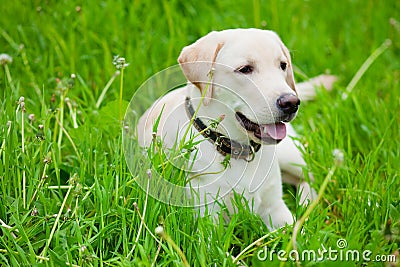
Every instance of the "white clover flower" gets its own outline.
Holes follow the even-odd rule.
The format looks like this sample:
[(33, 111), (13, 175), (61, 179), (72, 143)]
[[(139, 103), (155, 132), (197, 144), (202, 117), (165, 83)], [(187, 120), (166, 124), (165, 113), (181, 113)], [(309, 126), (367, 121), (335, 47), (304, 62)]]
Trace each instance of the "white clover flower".
[(125, 69), (129, 64), (130, 63), (126, 63), (126, 59), (124, 57), (120, 57), (119, 55), (115, 56), (114, 55), (113, 62), (114, 66), (118, 69), (117, 70), (121, 69)]
[(0, 55), (0, 64), (3, 65), (9, 64), (12, 63), (13, 60), (11, 56), (7, 54), (3, 53), (1, 54)]
[(155, 233), (160, 236), (164, 235), (164, 230), (163, 226), (157, 226), (155, 229)]
[(31, 213), (31, 216), (37, 216), (38, 215), (38, 211), (37, 208), (34, 208)]
[(334, 158), (335, 164), (337, 164), (339, 166), (343, 163), (344, 159), (344, 154), (342, 150), (337, 148), (332, 151), (332, 154)]
[(28, 118), (32, 123), (35, 119), (35, 114), (29, 114), (28, 117)]

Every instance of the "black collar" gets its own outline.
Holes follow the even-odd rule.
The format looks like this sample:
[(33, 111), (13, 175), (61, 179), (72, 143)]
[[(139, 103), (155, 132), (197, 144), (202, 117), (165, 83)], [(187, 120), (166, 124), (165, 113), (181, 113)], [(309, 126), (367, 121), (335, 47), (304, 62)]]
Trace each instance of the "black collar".
[(242, 144), (236, 141), (232, 140), (221, 133), (218, 132), (211, 129), (211, 127), (204, 124), (200, 118), (195, 118), (195, 111), (192, 105), (190, 97), (186, 97), (185, 104), (185, 108), (187, 113), (190, 118), (193, 118), (193, 126), (206, 138), (212, 143), (214, 144), (218, 152), (225, 156), (229, 154), (232, 158), (239, 159), (243, 159), (247, 161), (253, 161), (255, 154), (260, 148), (261, 144), (257, 143), (250, 139), (250, 145), (246, 144)]

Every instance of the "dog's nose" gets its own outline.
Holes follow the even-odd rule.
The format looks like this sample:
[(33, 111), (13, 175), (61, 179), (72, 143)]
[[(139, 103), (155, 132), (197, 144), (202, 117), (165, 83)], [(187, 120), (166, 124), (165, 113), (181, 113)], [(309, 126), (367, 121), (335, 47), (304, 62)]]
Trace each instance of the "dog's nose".
[(298, 109), (299, 104), (300, 106), (300, 100), (296, 95), (290, 94), (283, 94), (285, 95), (281, 95), (277, 100), (277, 106), (286, 114), (290, 114), (295, 113)]

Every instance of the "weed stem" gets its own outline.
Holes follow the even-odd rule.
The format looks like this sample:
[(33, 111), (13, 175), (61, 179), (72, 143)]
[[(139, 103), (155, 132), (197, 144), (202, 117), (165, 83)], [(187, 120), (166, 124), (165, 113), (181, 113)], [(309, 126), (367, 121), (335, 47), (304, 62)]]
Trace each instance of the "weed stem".
[(278, 231), (279, 230), (275, 230), (270, 232), (269, 232), (263, 236), (253, 242), (244, 249), (234, 258), (233, 262), (234, 264), (238, 263), (239, 260), (241, 260), (241, 257), (254, 246), (255, 246), (262, 241)]
[(387, 39), (369, 56), (356, 73), (346, 88), (344, 94), (343, 92), (342, 97), (343, 99), (347, 99), (348, 96), (352, 91), (361, 78), (376, 59), (384, 52), (389, 48), (392, 43), (391, 39)]
[(24, 210), (26, 207), (26, 174), (25, 151), (25, 143), (24, 124), (24, 120), (25, 106), (24, 97), (20, 97), (19, 104), (19, 105), (21, 109), (21, 141), (23, 160), (23, 166), (22, 177), (23, 175), (22, 186), (23, 204)]
[(115, 79), (120, 73), (120, 71), (116, 71), (114, 74), (103, 89), (101, 94), (98, 99), (96, 103), (96, 108), (98, 109), (100, 106), (108, 90)]
[(185, 267), (189, 267), (190, 266), (185, 255), (180, 248), (173, 240), (164, 230), (162, 226), (160, 226), (156, 228), (156, 233), (170, 245), (172, 246), (172, 247), (178, 254), (181, 258)]
[(40, 262), (43, 262), (43, 258), (46, 256), (48, 248), (49, 248), (51, 242), (56, 229), (58, 227), (58, 223), (60, 219), (61, 215), (62, 212), (65, 206), (66, 202), (73, 187), (71, 184), (65, 196), (61, 206), (58, 213), (55, 221), (51, 231), (45, 247), (42, 252), (40, 256), (42, 259), (40, 259)]
[(12, 91), (16, 91), (16, 89), (13, 82), (9, 68), (7, 64), (5, 64), (4, 67), (7, 79), (10, 86), (12, 90)]
[[(313, 200), (299, 220), (295, 223), (293, 230), (293, 233), (290, 241), (285, 249), (286, 253), (285, 255), (289, 255), (289, 252), (293, 246), (293, 250), (297, 250), (297, 236), (305, 222), (307, 220), (311, 213), (316, 207), (322, 198), (327, 186), (330, 181), (336, 170), (338, 165), (336, 163), (329, 171), (322, 184), (318, 193), (318, 194), (317, 198)], [(297, 266), (301, 266), (298, 258), (296, 258), (296, 262)], [(286, 261), (282, 261), (280, 264), (281, 267), (285, 265)]]
[(39, 183), (34, 193), (31, 198), (29, 203), (28, 206), (29, 207), (35, 199), (36, 196), (39, 190), (44, 183), (44, 182), (46, 178), (46, 173), (48, 165), (46, 162), (45, 164), (41, 178)]
[[(136, 236), (134, 244), (132, 248), (126, 257), (128, 259), (132, 254), (136, 247), (136, 246), (138, 243), (141, 233), (144, 223), (144, 222), (142, 219), (138, 230), (137, 236)], [(146, 214), (148, 199), (148, 195), (150, 183), (150, 179), (149, 177), (147, 185), (146, 194), (143, 211), (143, 218)]]
[(124, 68), (121, 68), (120, 75), (120, 84), (119, 101), (119, 120), (121, 123), (123, 118), (122, 109), (123, 92), (123, 86), (124, 72)]

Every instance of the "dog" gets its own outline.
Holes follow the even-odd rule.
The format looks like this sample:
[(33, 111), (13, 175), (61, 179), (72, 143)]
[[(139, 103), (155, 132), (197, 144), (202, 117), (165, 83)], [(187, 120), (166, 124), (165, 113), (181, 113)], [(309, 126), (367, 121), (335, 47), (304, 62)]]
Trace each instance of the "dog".
[[(282, 198), (282, 179), (297, 186), (300, 203), (305, 203), (314, 197), (315, 193), (303, 175), (304, 161), (296, 139), (296, 133), (289, 122), (295, 118), (302, 100), (314, 99), (316, 88), (320, 86), (330, 89), (336, 78), (332, 75), (320, 75), (296, 86), (294, 78), (290, 53), (277, 34), (273, 31), (256, 29), (230, 29), (221, 31), (213, 31), (182, 50), (178, 59), (182, 72), (188, 80), (187, 85), (167, 93), (152, 105), (140, 118), (137, 125), (137, 135), (140, 146), (149, 147), (155, 134), (163, 140), (164, 146), (171, 148), (180, 140), (193, 138), (197, 147), (191, 154), (190, 185), (189, 194), (197, 197), (197, 202), (202, 211), (216, 212), (220, 208), (215, 202), (224, 201), (230, 207), (234, 192), (241, 194), (252, 204), (253, 212), (258, 213), (268, 227), (272, 229), (293, 223), (294, 219)], [(157, 132), (153, 133), (153, 127), (157, 120)]]

